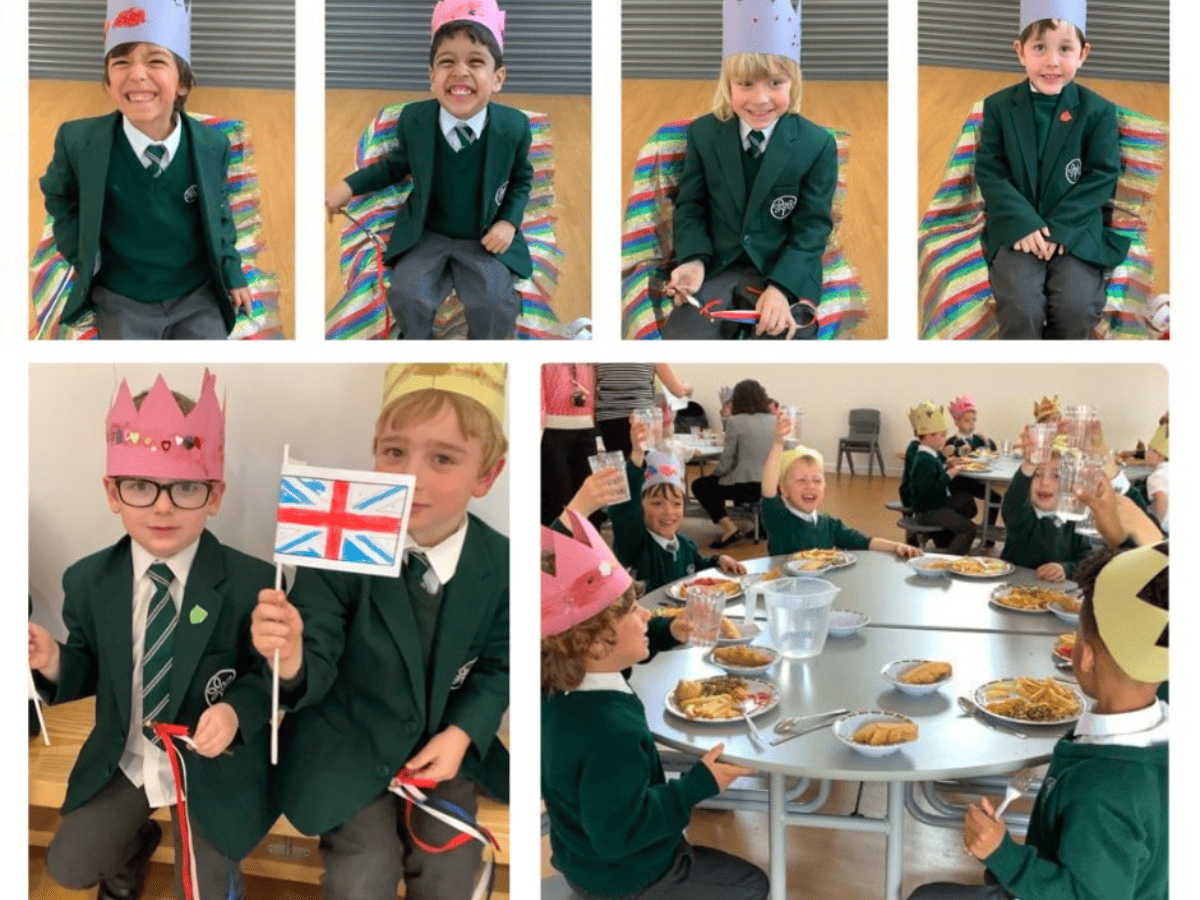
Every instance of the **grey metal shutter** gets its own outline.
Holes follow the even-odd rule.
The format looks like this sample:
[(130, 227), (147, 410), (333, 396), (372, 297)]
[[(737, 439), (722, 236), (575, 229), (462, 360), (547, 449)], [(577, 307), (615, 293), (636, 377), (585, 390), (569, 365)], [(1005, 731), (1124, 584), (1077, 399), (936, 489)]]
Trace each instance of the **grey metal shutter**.
[[(435, 0), (326, 0), (326, 85), (330, 88), (368, 88), (413, 91), (429, 89), (430, 20)], [(524, 93), (591, 94), (591, 0), (501, 0), (500, 5), (507, 13), (505, 59), (507, 74), (505, 90)]]
[[(295, 0), (194, 0), (192, 7), (192, 66), (199, 85), (293, 89), (294, 85), (295, 57)], [(105, 0), (29, 0), (29, 78), (92, 80), (99, 82), (103, 73), (103, 28), (106, 6)]]
[[(623, 76), (629, 78), (655, 78), (716, 79), (722, 60), (722, 0), (622, 0), (622, 34)], [(833, 81), (842, 80), (878, 81), (887, 79), (887, 0), (802, 0), (801, 66), (805, 79)]]
[[(946, 0), (920, 0), (918, 9), (919, 31), (918, 56), (921, 65), (1008, 71), (1019, 75), (1023, 72), (1013, 49), (1019, 26), (1019, 3), (1015, 0), (1010, 2)], [(1090, 77), (1167, 83), (1169, 68), (1168, 0), (1144, 0), (1136, 4), (1114, 0), (1089, 0), (1087, 18), (1091, 54), (1080, 71), (1082, 81)]]

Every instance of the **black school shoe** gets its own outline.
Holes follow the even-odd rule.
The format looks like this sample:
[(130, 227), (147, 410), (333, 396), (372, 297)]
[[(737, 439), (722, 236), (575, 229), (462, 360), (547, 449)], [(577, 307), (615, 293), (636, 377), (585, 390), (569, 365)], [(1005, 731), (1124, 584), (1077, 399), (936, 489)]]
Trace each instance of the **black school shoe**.
[(139, 827), (137, 834), (138, 846), (122, 873), (103, 879), (100, 884), (97, 896), (99, 900), (139, 900), (143, 892), (145, 877), (151, 856), (161, 841), (162, 830), (158, 823), (152, 820), (148, 820)]

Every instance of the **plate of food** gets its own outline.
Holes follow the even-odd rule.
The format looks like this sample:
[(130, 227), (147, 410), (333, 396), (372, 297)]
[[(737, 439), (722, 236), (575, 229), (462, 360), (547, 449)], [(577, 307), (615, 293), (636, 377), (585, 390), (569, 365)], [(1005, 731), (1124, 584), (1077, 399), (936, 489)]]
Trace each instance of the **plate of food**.
[(1001, 559), (986, 557), (959, 557), (949, 567), (950, 572), (961, 577), (969, 578), (984, 579), (1005, 576), (1015, 571), (1015, 566), (1011, 563)]
[(833, 725), (833, 733), (838, 740), (865, 756), (882, 757), (896, 752), (906, 745), (915, 742), (919, 736), (919, 728), (915, 721), (903, 715), (882, 710), (861, 710), (839, 718)]
[(953, 676), (953, 667), (949, 662), (921, 659), (906, 659), (890, 662), (881, 669), (882, 678), (901, 692), (915, 696), (931, 694), (949, 682)]
[(1054, 592), (1058, 595), (1048, 603), (1048, 610), (1066, 624), (1073, 625), (1078, 624), (1082, 601), (1079, 597), (1063, 592)]
[(1076, 638), (1075, 633), (1064, 633), (1057, 636), (1055, 643), (1052, 649), (1052, 656), (1057, 664), (1065, 663), (1070, 664), (1073, 654)]
[(1078, 719), (1084, 709), (1083, 698), (1073, 686), (1054, 678), (1038, 678), (1016, 677), (987, 682), (975, 689), (974, 701), (987, 714), (999, 720), (1018, 725), (1059, 725), (1072, 723)]
[(789, 558), (786, 565), (789, 572), (799, 575), (808, 575), (821, 573), (830, 569), (844, 568), (857, 562), (857, 558), (854, 554), (844, 550), (829, 548), (814, 548), (793, 553)]
[(706, 656), (706, 660), (732, 674), (739, 675), (755, 674), (765, 671), (781, 658), (779, 652), (769, 647), (743, 645), (717, 646)]
[(724, 592), (727, 600), (741, 595), (743, 591), (740, 581), (724, 576), (700, 576), (671, 584), (666, 590), (667, 596), (678, 601), (687, 602), (687, 589), (693, 586), (716, 588)]
[(743, 703), (750, 701), (753, 705), (745, 711), (751, 716), (761, 715), (775, 708), (779, 702), (779, 690), (774, 684), (764, 679), (727, 675), (693, 680), (681, 679), (665, 700), (666, 709), (675, 715), (691, 721), (714, 722), (733, 722), (742, 720)]
[(925, 554), (920, 556), (911, 557), (906, 561), (910, 568), (919, 576), (932, 579), (949, 578), (952, 565), (961, 558), (957, 557), (933, 554)]
[(992, 468), (986, 460), (986, 458), (966, 458), (958, 465), (957, 470), (962, 473), (981, 473), (990, 472)]
[(828, 630), (829, 637), (842, 638), (848, 637), (856, 633), (870, 621), (869, 616), (857, 610), (841, 609), (832, 609), (830, 616)]
[[(723, 646), (749, 642), (761, 633), (761, 627), (752, 621), (748, 622), (742, 619), (732, 619), (722, 616), (720, 621), (718, 635), (718, 645)], [(672, 618), (686, 614), (686, 607), (661, 607), (652, 614), (658, 616)]]

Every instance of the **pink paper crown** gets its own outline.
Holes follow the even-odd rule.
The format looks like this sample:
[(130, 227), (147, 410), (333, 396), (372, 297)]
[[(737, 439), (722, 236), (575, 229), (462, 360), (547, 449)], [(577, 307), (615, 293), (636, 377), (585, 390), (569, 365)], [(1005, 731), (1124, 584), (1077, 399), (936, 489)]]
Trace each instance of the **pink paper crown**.
[(559, 634), (599, 613), (623, 595), (633, 580), (616, 559), (611, 550), (587, 519), (568, 509), (566, 515), (570, 518), (573, 534), (568, 536), (542, 526), (542, 558), (550, 556), (551, 572), (547, 572), (545, 561), (541, 578), (541, 633), (543, 639)]
[(473, 21), (483, 26), (493, 34), (499, 46), (503, 51), (506, 13), (500, 10), (496, 0), (439, 0), (433, 11), (431, 26), (431, 38), (443, 26), (451, 22), (460, 21)]
[(185, 416), (162, 376), (158, 376), (138, 410), (127, 382), (123, 378), (106, 421), (107, 475), (183, 480), (223, 480), (225, 416), (215, 393), (215, 376), (205, 369), (200, 394), (192, 411)]
[(166, 48), (190, 64), (191, 3), (180, 0), (108, 0), (104, 28), (104, 51), (106, 56), (115, 47), (123, 43), (140, 42), (155, 44)]
[(969, 395), (960, 395), (951, 401), (948, 408), (952, 418), (958, 419), (964, 412), (977, 409), (974, 398)]
[(799, 62), (801, 45), (800, 8), (790, 0), (724, 0), (723, 15), (723, 57), (744, 53), (763, 53), (781, 56)]

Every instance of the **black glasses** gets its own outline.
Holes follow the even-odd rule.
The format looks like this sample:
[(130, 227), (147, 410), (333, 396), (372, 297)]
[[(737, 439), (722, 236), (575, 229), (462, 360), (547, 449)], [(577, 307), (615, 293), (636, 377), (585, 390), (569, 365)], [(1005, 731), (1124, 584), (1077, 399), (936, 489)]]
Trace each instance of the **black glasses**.
[(124, 504), (138, 508), (144, 508), (154, 506), (160, 495), (165, 491), (174, 507), (191, 511), (204, 507), (208, 502), (212, 491), (213, 483), (209, 481), (177, 481), (160, 483), (146, 479), (130, 477), (118, 477), (114, 479), (119, 497)]

